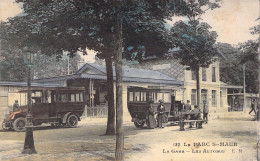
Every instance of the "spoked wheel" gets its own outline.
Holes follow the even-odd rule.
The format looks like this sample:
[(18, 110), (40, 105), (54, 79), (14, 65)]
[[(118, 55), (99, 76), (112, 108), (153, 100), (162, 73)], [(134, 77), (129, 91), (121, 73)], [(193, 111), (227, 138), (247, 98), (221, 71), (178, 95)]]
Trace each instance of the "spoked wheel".
[(137, 128), (142, 128), (144, 126), (145, 122), (146, 121), (138, 120), (140, 121), (135, 121), (134, 123)]
[(18, 132), (20, 132), (25, 131), (26, 119), (24, 118), (18, 118), (14, 121), (13, 126), (14, 130)]
[(72, 114), (70, 115), (69, 115), (67, 119), (67, 123), (68, 127), (72, 127), (73, 128), (77, 126), (78, 122), (78, 117), (76, 115)]
[(11, 128), (7, 126), (7, 122), (4, 120), (2, 123), (2, 128), (5, 132), (6, 131), (10, 129)]

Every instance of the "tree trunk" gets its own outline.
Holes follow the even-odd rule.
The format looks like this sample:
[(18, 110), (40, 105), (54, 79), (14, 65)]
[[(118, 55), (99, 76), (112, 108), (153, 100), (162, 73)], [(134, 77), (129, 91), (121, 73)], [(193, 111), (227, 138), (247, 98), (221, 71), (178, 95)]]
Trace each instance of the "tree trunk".
[(107, 92), (108, 110), (107, 123), (107, 127), (105, 135), (114, 135), (115, 133), (115, 115), (114, 98), (114, 94), (113, 77), (113, 73), (112, 60), (111, 55), (107, 55), (109, 56), (105, 57), (106, 66), (107, 74)]
[(200, 84), (199, 69), (201, 68), (197, 67), (199, 68), (195, 69), (196, 80), (196, 84), (197, 96), (197, 104), (200, 109)]
[[(122, 92), (122, 40), (123, 42), (122, 35), (122, 19), (120, 9), (118, 8), (119, 9), (117, 13), (116, 26), (117, 31), (116, 36), (116, 46), (115, 60), (116, 78), (116, 142), (115, 159), (116, 161), (120, 161), (124, 160), (124, 140), (123, 121), (123, 111)], [(120, 4), (120, 0), (119, 1), (118, 3)]]

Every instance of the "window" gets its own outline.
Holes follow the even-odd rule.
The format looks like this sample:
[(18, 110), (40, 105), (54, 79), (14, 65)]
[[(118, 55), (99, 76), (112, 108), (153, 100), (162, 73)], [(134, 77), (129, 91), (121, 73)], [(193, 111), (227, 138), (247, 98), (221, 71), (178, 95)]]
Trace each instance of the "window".
[(212, 67), (212, 82), (216, 82), (216, 67)]
[(67, 95), (65, 94), (61, 94), (60, 97), (60, 101), (63, 102), (67, 102)]
[(146, 92), (129, 92), (129, 101), (131, 101), (140, 102), (138, 101), (145, 102), (146, 100)]
[(71, 100), (69, 101), (74, 102), (75, 102), (75, 94), (71, 94)]
[(135, 98), (134, 101), (140, 101), (140, 92), (135, 92), (134, 95)]
[(134, 100), (133, 97), (134, 99), (133, 92), (129, 92), (129, 101), (134, 101)]
[(171, 93), (157, 92), (151, 92), (151, 96), (150, 94), (152, 100), (156, 103), (160, 102), (158, 101), (160, 100), (164, 100), (165, 103), (170, 103), (171, 101)]
[(202, 68), (202, 81), (207, 81), (206, 76), (206, 68)]
[(216, 92), (216, 90), (212, 90), (212, 106), (216, 107), (217, 105)]
[(192, 89), (191, 96), (191, 105), (196, 105), (196, 89)]
[(195, 71), (191, 70), (191, 76), (192, 80), (195, 80)]
[(80, 97), (78, 92), (76, 95), (76, 102), (79, 102), (80, 101)]
[(141, 100), (139, 100), (145, 102), (146, 100), (146, 93), (145, 92), (141, 92)]
[(82, 101), (83, 103), (83, 93), (79, 93), (81, 103)]

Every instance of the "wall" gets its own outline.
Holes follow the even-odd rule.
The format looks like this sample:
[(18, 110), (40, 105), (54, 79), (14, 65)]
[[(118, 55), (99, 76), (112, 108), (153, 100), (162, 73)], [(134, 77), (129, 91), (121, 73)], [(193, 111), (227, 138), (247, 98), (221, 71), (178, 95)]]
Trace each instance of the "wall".
[(13, 103), (14, 105), (15, 100), (18, 100), (19, 105), (25, 105), (27, 100), (27, 97), (18, 93), (15, 93), (19, 90), (22, 90), (23, 88), (24, 87), (10, 86), (0, 86), (0, 121), (4, 119), (5, 115), (5, 114), (9, 114), (12, 109)]

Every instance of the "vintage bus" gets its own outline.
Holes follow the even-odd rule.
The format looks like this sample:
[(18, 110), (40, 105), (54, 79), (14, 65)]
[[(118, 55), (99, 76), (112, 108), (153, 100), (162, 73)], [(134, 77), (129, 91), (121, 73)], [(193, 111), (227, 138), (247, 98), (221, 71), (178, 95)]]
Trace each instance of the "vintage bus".
[(152, 106), (155, 112), (157, 111), (157, 108), (159, 104), (159, 100), (163, 100), (164, 101), (165, 111), (168, 117), (168, 121), (171, 122), (175, 121), (179, 121), (182, 119), (186, 119), (186, 116), (196, 114), (193, 112), (185, 112), (183, 109), (183, 105), (180, 101), (176, 101), (175, 98), (175, 93), (176, 89), (157, 87), (159, 88), (153, 87), (144, 88), (140, 87), (128, 87), (128, 93), (127, 91), (128, 99), (127, 103), (128, 109), (128, 110), (132, 118), (132, 122), (134, 122), (134, 125), (139, 128), (144, 126), (146, 122), (147, 114), (147, 109), (150, 105), (149, 106), (149, 102), (153, 102)]
[[(76, 127), (81, 118), (80, 118), (83, 114), (85, 107), (86, 102), (85, 99), (85, 89), (80, 87), (72, 87), (74, 88), (64, 87), (48, 88), (46, 87), (42, 88), (38, 87), (34, 87), (31, 89), (32, 95), (31, 93), (32, 105), (31, 111), (33, 118), (33, 126), (41, 125), (43, 123), (47, 123), (53, 126), (61, 126)], [(26, 117), (28, 110), (27, 105), (21, 105), (18, 111), (14, 111), (7, 115), (6, 115), (4, 120), (2, 124), (3, 129), (13, 129), (16, 131), (25, 131)], [(27, 103), (27, 90), (22, 90), (17, 93), (21, 98), (26, 99), (22, 101)]]

